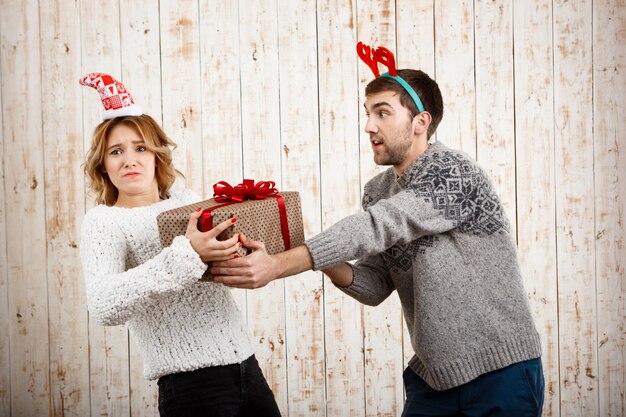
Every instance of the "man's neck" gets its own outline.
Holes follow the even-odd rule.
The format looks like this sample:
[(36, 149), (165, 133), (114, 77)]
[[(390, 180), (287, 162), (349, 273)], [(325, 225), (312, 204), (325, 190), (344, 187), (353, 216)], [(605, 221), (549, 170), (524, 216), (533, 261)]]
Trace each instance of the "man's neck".
[(427, 140), (419, 140), (417, 139), (413, 141), (414, 145), (410, 149), (406, 157), (402, 163), (398, 165), (394, 165), (394, 169), (396, 173), (397, 177), (402, 176), (407, 169), (427, 150), (430, 145)]

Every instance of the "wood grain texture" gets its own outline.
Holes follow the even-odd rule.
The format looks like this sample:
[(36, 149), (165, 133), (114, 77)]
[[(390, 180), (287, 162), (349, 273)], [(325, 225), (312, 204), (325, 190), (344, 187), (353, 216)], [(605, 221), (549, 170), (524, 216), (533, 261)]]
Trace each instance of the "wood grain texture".
[(38, 2), (6, 2), (2, 2), (2, 20), (0, 24), (2, 44), (1, 69), (3, 76), (3, 116), (4, 124), (4, 187), (10, 194), (6, 196), (6, 252), (9, 281), (8, 286), (8, 301), (9, 319), (7, 336), (11, 362), (10, 373), (11, 399), (11, 413), (26, 415), (48, 415), (50, 411), (48, 301), (46, 273), (46, 238), (42, 125), (41, 50)]
[(626, 52), (623, 45), (626, 34), (626, 5), (624, 1), (617, 2), (605, 1), (593, 1), (593, 110), (595, 218), (595, 242), (596, 256), (595, 269), (597, 280), (597, 327), (599, 416), (615, 417), (626, 415), (626, 304), (623, 296), (626, 292), (626, 226), (624, 222), (626, 207), (626, 120), (622, 111), (626, 108)]
[(191, 0), (159, 3), (160, 29), (160, 53), (161, 53), (163, 128), (178, 146), (174, 153), (174, 164), (186, 177), (177, 181), (178, 185), (191, 189), (199, 195), (203, 194), (203, 159), (197, 157), (202, 154), (201, 97), (200, 93), (201, 79), (199, 62), (200, 58), (198, 2)]
[[(0, 9), (0, 156), (0, 172), (2, 175), (2, 180), (0, 180), (0, 237), (0, 280), (0, 334), (9, 335), (10, 312), (9, 307), (9, 273), (7, 259), (7, 243), (6, 239), (7, 233), (6, 213), (7, 207), (7, 196), (5, 188), (4, 175), (5, 169), (4, 154), (4, 130), (5, 126), (3, 122), (3, 102), (2, 98), (5, 94), (3, 90), (2, 62), (5, 57), (3, 52), (5, 43), (2, 34), (2, 26), (4, 22), (2, 16), (4, 9)], [(11, 399), (11, 367), (10, 346), (8, 338), (4, 337), (0, 342), (0, 415), (10, 415)]]
[[(278, 9), (278, 33), (280, 64), (278, 75), (280, 86), (280, 133), (282, 149), (282, 190), (299, 190), (302, 202), (305, 236), (311, 237), (319, 231), (321, 226), (320, 203), (319, 120), (318, 111), (311, 111), (318, 108), (318, 62), (316, 28), (316, 1), (286, 2)], [(287, 415), (326, 416), (324, 366), (323, 279), (321, 273), (309, 271), (298, 276), (285, 280), (286, 344), (288, 398)]]
[(511, 2), (504, 0), (499, 1), (484, 0), (475, 2), (474, 19), (475, 37), (481, 41), (475, 43), (476, 111), (477, 145), (477, 160), (486, 171), (493, 184), (511, 223), (511, 234), (516, 237), (515, 208), (516, 202), (515, 149), (514, 76), (513, 53), (513, 7)]
[(448, 146), (461, 150), (476, 159), (476, 104), (474, 56), (475, 45), (474, 40), (474, 9), (472, 1), (450, 1), (440, 0), (435, 2), (435, 31), (436, 35), (435, 54), (436, 72), (435, 77), (444, 98), (445, 115), (437, 130), (437, 140), (441, 141)]
[[(80, 10), (78, 4), (58, 1), (40, 3), (40, 18), (48, 24), (41, 25), (41, 43), (42, 73), (46, 75), (47, 85), (51, 87), (42, 97), (42, 131), (55, 133), (44, 136), (44, 157), (47, 259), (47, 275), (50, 353), (50, 386), (52, 415), (84, 416), (90, 413), (89, 390), (89, 368), (83, 365), (89, 362), (88, 322), (84, 283), (82, 279), (79, 253), (80, 225), (85, 202), (83, 177), (80, 166), (83, 156), (81, 106), (81, 91), (76, 86), (76, 74), (80, 73), (80, 28), (72, 23), (79, 19)], [(74, 87), (66, 90), (54, 87), (65, 85)]]
[(595, 216), (593, 182), (594, 157), (593, 129), (591, 116), (593, 107), (592, 68), (592, 1), (569, 2), (561, 0), (553, 2), (555, 95), (555, 116), (556, 204), (556, 225), (559, 319), (559, 353), (561, 385), (561, 414), (584, 417), (599, 416), (598, 392), (596, 296), (594, 220)]
[(554, 126), (553, 122), (554, 104), (553, 56), (551, 23), (552, 19), (552, 1), (539, 0), (528, 2), (515, 2), (514, 13), (515, 113), (515, 131), (517, 191), (516, 215), (518, 235), (518, 246), (522, 273), (530, 304), (541, 339), (545, 383), (544, 416), (559, 416), (560, 385), (559, 380), (559, 347), (558, 306), (555, 223), (556, 210), (555, 203), (555, 175)]

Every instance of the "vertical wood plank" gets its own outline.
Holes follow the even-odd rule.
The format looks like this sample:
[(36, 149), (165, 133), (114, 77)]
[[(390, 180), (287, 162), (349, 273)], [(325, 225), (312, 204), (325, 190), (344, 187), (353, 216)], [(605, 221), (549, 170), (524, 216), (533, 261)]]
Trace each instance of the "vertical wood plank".
[(555, 106), (556, 190), (556, 225), (559, 302), (559, 324), (561, 392), (561, 415), (588, 417), (598, 416), (597, 343), (595, 278), (593, 152), (592, 44), (592, 6), (591, 1), (572, 2), (558, 0), (553, 2), (554, 58), (555, 90), (554, 98)]
[(396, 0), (396, 28), (397, 62), (398, 68), (404, 68), (419, 69), (423, 71), (433, 78), (435, 77), (435, 53), (434, 0)]
[[(396, 26), (397, 62), (398, 68), (420, 69), (433, 78), (435, 77), (435, 44), (434, 13), (434, 0), (396, 0)], [(405, 368), (415, 353), (411, 343), (410, 336), (403, 319), (403, 355)]]
[[(210, 198), (213, 194), (212, 185), (223, 180), (235, 185), (241, 183), (243, 173), (241, 119), (241, 91), (239, 43), (239, 6), (237, 2), (213, 2), (209, 0), (201, 0), (199, 9), (200, 33), (200, 58), (202, 94), (202, 110), (201, 124), (203, 147), (202, 155), (204, 168), (203, 179), (204, 198)], [(246, 316), (246, 290), (232, 289), (231, 291), (244, 317)]]
[[(375, 307), (364, 307), (364, 320), (365, 380), (364, 380), (366, 416), (390, 416), (401, 415), (404, 399), (402, 376), (404, 362), (402, 350), (402, 319), (400, 302), (397, 294), (393, 293), (382, 303)], [(359, 40), (374, 47), (385, 46), (395, 52), (396, 48), (395, 6), (394, 2), (386, 0), (357, 1), (357, 29)], [(390, 166), (379, 166), (374, 163), (368, 134), (363, 131), (367, 119), (362, 105), (365, 101), (364, 88), (374, 77), (369, 67), (359, 61), (358, 69), (359, 79), (359, 97), (360, 121), (359, 125), (360, 147), (360, 181), (362, 190), (366, 182), (378, 174), (388, 169)], [(381, 65), (380, 72), (386, 72), (386, 68)]]
[(88, 322), (84, 283), (82, 279), (78, 246), (84, 203), (84, 184), (80, 166), (83, 158), (81, 103), (81, 92), (76, 80), (76, 74), (80, 73), (80, 28), (79, 7), (78, 3), (54, 1), (40, 3), (40, 18), (48, 24), (41, 25), (41, 44), (42, 72), (45, 76), (45, 81), (42, 85), (42, 115), (44, 142), (45, 191), (48, 293), (49, 304), (50, 374), (50, 394), (53, 415), (84, 416), (90, 414), (89, 387), (89, 367), (83, 366), (89, 359)]
[(624, 214), (626, 210), (626, 154), (624, 149), (626, 132), (626, 118), (623, 113), (626, 108), (626, 52), (624, 46), (626, 39), (626, 4), (622, 1), (593, 1), (593, 33), (594, 161), (595, 220), (597, 295), (597, 305), (599, 416), (615, 417), (626, 415), (626, 328), (626, 311), (624, 298), (626, 293), (626, 255)]
[[(278, 184), (281, 177), (281, 143), (279, 93), (280, 78), (279, 80), (277, 18), (278, 8), (275, 0), (266, 0), (252, 3), (239, 1), (239, 10), (245, 10), (240, 19), (241, 92), (242, 128), (244, 177), (259, 180), (274, 180)], [(282, 413), (287, 413), (287, 374), (285, 344), (285, 309), (284, 298), (285, 284), (283, 279), (275, 282), (264, 288), (248, 292), (247, 301), (247, 319), (254, 338), (258, 341), (257, 357)]]
[[(130, 0), (120, 0), (120, 36), (120, 45), (122, 65), (121, 76), (125, 85), (131, 92), (135, 100), (141, 107), (143, 112), (153, 117), (158, 123), (161, 119), (161, 86), (159, 20), (159, 2), (155, 0), (147, 1), (142, 3)], [(158, 415), (158, 389), (156, 381), (146, 381), (143, 372), (143, 361), (132, 334), (129, 334), (129, 358), (130, 410), (132, 416), (145, 416)], [(168, 135), (172, 133), (165, 131)]]
[[(89, 148), (94, 129), (102, 120), (102, 105), (97, 92), (92, 89), (78, 86), (78, 78), (89, 72), (103, 72), (111, 75), (117, 79), (121, 79), (121, 58), (119, 17), (120, 13), (119, 2), (81, 2), (81, 50), (82, 72), (76, 76), (75, 85), (82, 92), (83, 112), (83, 145), (85, 154)], [(91, 416), (130, 416), (130, 403), (128, 333), (126, 326), (105, 327), (89, 321), (89, 356)], [(87, 209), (94, 206), (94, 195), (87, 194), (85, 200)]]
[(42, 121), (41, 57), (38, 2), (2, 1), (2, 17), (0, 38), (2, 42), (1, 57), (3, 118), (5, 189), (11, 190), (6, 202), (6, 238), (11, 244), (7, 246), (9, 331), (4, 337), (8, 339), (11, 358), (11, 415), (50, 415), (49, 381), (48, 298), (46, 280), (46, 234), (44, 188)]
[(136, 102), (140, 103), (143, 113), (150, 115), (158, 122), (162, 119), (161, 53), (160, 48), (159, 15), (159, 0), (147, 0), (140, 2), (129, 0), (120, 0), (120, 10), (124, 10), (120, 15), (120, 45), (122, 66), (121, 75), (125, 84), (130, 90)]
[[(316, 1), (307, 0), (299, 2), (286, 1), (281, 3), (278, 11), (280, 103), (283, 190), (300, 190), (306, 236), (311, 237), (319, 231), (321, 226), (320, 209), (320, 184), (318, 110), (316, 15)], [(317, 416), (322, 417), (326, 416), (325, 401), (323, 303), (323, 282), (321, 273), (309, 271), (285, 280), (286, 340), (288, 402), (288, 416)]]
[(436, 72), (435, 76), (442, 93), (444, 105), (444, 116), (438, 130), (437, 139), (450, 147), (461, 150), (476, 159), (476, 113), (474, 51), (474, 20), (473, 1), (465, 0), (460, 1), (435, 0), (435, 31), (437, 35), (435, 48)]
[(162, 82), (163, 126), (165, 130), (178, 146), (174, 153), (174, 164), (185, 176), (184, 185), (201, 196), (203, 192), (202, 159), (197, 156), (202, 154), (202, 137), (200, 111), (201, 110), (199, 52), (199, 33), (198, 2), (191, 0), (173, 2), (160, 2), (160, 27)]
[(518, 245), (522, 272), (531, 307), (541, 339), (545, 384), (543, 416), (560, 416), (559, 407), (560, 388), (559, 381), (559, 359), (558, 306), (555, 224), (555, 161), (553, 116), (554, 112), (553, 95), (552, 0), (535, 0), (527, 2), (515, 2), (514, 14), (515, 114), (515, 141), (516, 149)]
[[(356, 49), (356, 9), (354, 3), (331, 0), (317, 2), (319, 86), (320, 147), (322, 230), (344, 217), (360, 211), (359, 156), (359, 113), (358, 81)], [(365, 414), (364, 362), (363, 345), (363, 306), (335, 288), (330, 280), (324, 280), (326, 358), (327, 416), (361, 416)]]
[(515, 207), (516, 203), (515, 152), (514, 76), (513, 69), (513, 3), (506, 0), (477, 0), (474, 5), (475, 37), (480, 40), (475, 46), (476, 107), (477, 147), (477, 160), (486, 170), (502, 202), (503, 206), (510, 221), (512, 234), (516, 237)]
[[(6, 222), (7, 198), (7, 194), (5, 190), (5, 181), (4, 142), (3, 99), (4, 95), (2, 69), (2, 62), (5, 57), (1, 52), (4, 48), (4, 38), (2, 35), (3, 16), (4, 8), (0, 8), (0, 93), (0, 138), (0, 179), (0, 291), (0, 334), (9, 335), (10, 327), (9, 298), (9, 279), (7, 257), (7, 226)], [(8, 336), (0, 338), (0, 415), (6, 416), (10, 416), (11, 396), (11, 369), (10, 340)]]

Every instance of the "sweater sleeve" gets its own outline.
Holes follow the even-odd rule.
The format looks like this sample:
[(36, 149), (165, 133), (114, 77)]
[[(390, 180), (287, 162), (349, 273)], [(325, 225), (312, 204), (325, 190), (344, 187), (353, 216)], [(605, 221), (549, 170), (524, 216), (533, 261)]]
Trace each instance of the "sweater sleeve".
[(389, 276), (389, 274), (381, 255), (371, 255), (358, 260), (352, 267), (354, 276), (352, 284), (346, 287), (337, 286), (337, 288), (358, 301), (364, 304), (372, 306), (378, 305), (386, 299), (395, 289), (395, 287)]
[(464, 160), (459, 160), (458, 166), (428, 167), (402, 191), (386, 199), (382, 199), (368, 207), (364, 211), (345, 218), (329, 228), (305, 242), (312, 256), (315, 271), (342, 262), (380, 253), (397, 244), (406, 244), (425, 236), (444, 233), (456, 228), (469, 232), (482, 232), (493, 233), (484, 226), (503, 225), (493, 228), (499, 231), (507, 226), (497, 197), (485, 175), (477, 166)]
[(342, 262), (380, 253), (396, 244), (408, 243), (423, 236), (431, 234), (442, 233), (455, 227), (456, 223), (447, 219), (437, 210), (417, 198), (411, 190), (405, 190), (390, 198), (381, 200), (364, 211), (344, 218), (329, 228), (305, 242), (312, 256), (315, 271)]
[(125, 323), (137, 312), (158, 301), (160, 296), (174, 291), (178, 291), (196, 282), (207, 268), (184, 235), (176, 237), (170, 246), (162, 250), (158, 255), (144, 263), (131, 269), (126, 270), (127, 248), (127, 241), (121, 230), (112, 222), (108, 222), (102, 218), (87, 215), (83, 222), (81, 236), (81, 258), (86, 287), (88, 307), (91, 316), (99, 325), (117, 325)]

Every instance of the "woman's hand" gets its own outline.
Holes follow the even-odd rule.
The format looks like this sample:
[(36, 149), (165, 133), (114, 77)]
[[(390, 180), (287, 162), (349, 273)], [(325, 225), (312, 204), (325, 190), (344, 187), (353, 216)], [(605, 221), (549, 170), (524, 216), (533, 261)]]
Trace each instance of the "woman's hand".
[(189, 239), (192, 247), (198, 254), (203, 262), (221, 261), (231, 259), (238, 256), (235, 252), (243, 245), (239, 240), (239, 235), (237, 234), (227, 240), (221, 241), (217, 240), (217, 236), (235, 223), (236, 218), (228, 219), (217, 225), (207, 232), (202, 232), (198, 230), (197, 223), (202, 211), (198, 210), (190, 215), (190, 218), (185, 236)]

